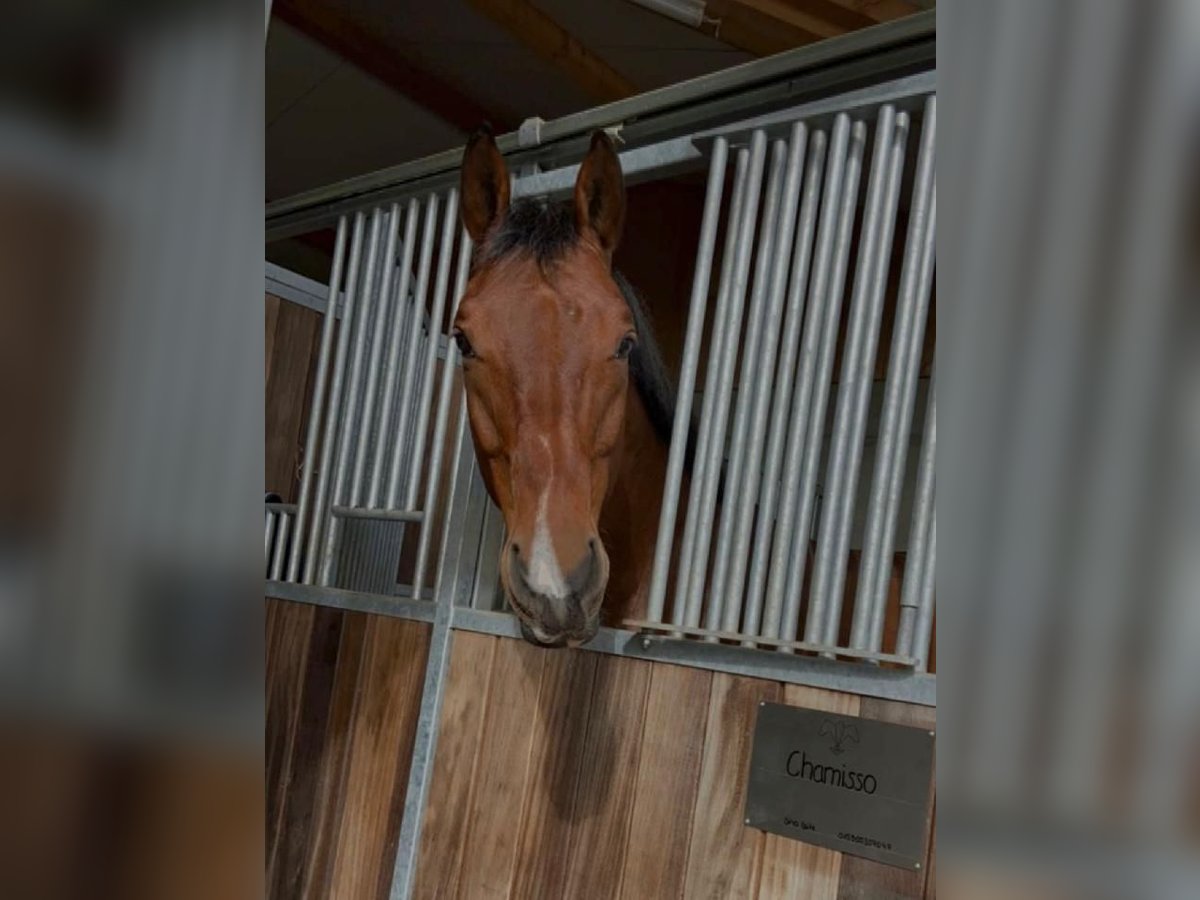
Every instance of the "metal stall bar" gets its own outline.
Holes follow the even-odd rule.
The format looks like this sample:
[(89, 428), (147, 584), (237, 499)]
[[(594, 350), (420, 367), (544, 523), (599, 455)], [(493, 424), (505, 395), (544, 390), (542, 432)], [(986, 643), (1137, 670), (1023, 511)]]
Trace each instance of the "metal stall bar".
[(709, 445), (712, 441), (712, 427), (720, 368), (718, 358), (728, 324), (732, 280), (740, 223), (744, 208), (749, 167), (749, 149), (742, 148), (736, 155), (734, 179), (726, 226), (726, 235), (714, 322), (710, 342), (697, 449), (694, 454), (687, 515), (681, 547), (672, 617), (673, 624), (698, 625), (700, 616), (700, 592), (693, 594), (690, 587), (693, 577), (704, 581), (704, 565), (697, 562), (695, 553), (698, 533), (702, 523), (700, 509), (708, 472)]
[[(422, 588), (429, 549), (432, 539), (433, 509), (436, 503), (448, 421), (451, 397), (454, 391), (454, 379), (458, 361), (457, 343), (450, 341), (447, 347), (443, 365), (438, 405), (434, 421), (434, 432), (431, 445), (429, 470), (424, 501), (422, 505), (425, 521), (420, 530), (413, 580), (413, 595), (419, 597)], [(473, 247), (469, 233), (462, 229), (450, 319), (451, 324), (456, 316), (459, 303), (466, 289)], [(431, 324), (430, 345), (436, 349), (439, 332)], [(459, 415), (465, 416), (466, 406), (464, 395)], [(433, 375), (431, 368), (428, 383), (432, 385)]]
[[(703, 484), (696, 536), (696, 551), (692, 558), (693, 573), (689, 588), (688, 607), (699, 610), (704, 590), (705, 576), (712, 534), (712, 522), (721, 472), (728, 414), (735, 373), (735, 365), (741, 328), (742, 312), (748, 281), (753, 239), (756, 230), (767, 139), (762, 131), (756, 131), (751, 139), (745, 200), (735, 236), (734, 268), (730, 290), (728, 316), (722, 345), (714, 348), (718, 355), (710, 354), (710, 365), (718, 365), (716, 393)], [(716, 630), (721, 612), (710, 603), (706, 615), (706, 628)]]
[(268, 574), (271, 568), (272, 552), (275, 532), (277, 527), (276, 514), (268, 508), (265, 512), (265, 564)]
[[(364, 213), (358, 212), (355, 217), (344, 304), (332, 369), (333, 374), (321, 450), (316, 496), (312, 514), (311, 527), (307, 542), (303, 582), (312, 585), (316, 579), (319, 552), (322, 545), (321, 538), (327, 523), (327, 510), (333, 460), (334, 438), (340, 419), (346, 362), (355, 315), (361, 248), (365, 222)], [(314, 416), (320, 412), (315, 405), (312, 410)]]
[(931, 378), (926, 402), (924, 432), (907, 550), (896, 652), (901, 655), (918, 658), (918, 671), (923, 671), (928, 658), (926, 645), (928, 632), (924, 643), (919, 641), (920, 630), (918, 624), (923, 598), (923, 568), (926, 559), (928, 539), (934, 516), (934, 487), (936, 447), (936, 404), (935, 381)]
[[(885, 562), (890, 559), (894, 551), (895, 531), (902, 491), (908, 448), (906, 439), (903, 456), (893, 460), (890, 487), (884, 521), (884, 541), (879, 558)], [(936, 239), (936, 189), (930, 193), (930, 214), (927, 235), (926, 261), (922, 266), (922, 273), (918, 288), (918, 296), (926, 298), (919, 308), (917, 322), (924, 322), (928, 314), (928, 301), (932, 285)], [(916, 401), (923, 340), (923, 333), (919, 338), (914, 334), (910, 350), (915, 356), (909, 371), (914, 386), (905, 389), (904, 396), (909, 407), (901, 414), (908, 420), (904, 433), (911, 433), (912, 407)], [(877, 648), (881, 646), (886, 609), (882, 600), (873, 613), (871, 624), (870, 645)], [(882, 564), (878, 571), (877, 596), (886, 597), (888, 568)]]
[(296, 581), (299, 576), (306, 527), (310, 525), (310, 506), (312, 501), (313, 475), (319, 450), (321, 414), (325, 401), (334, 331), (337, 318), (337, 300), (342, 277), (347, 235), (347, 220), (343, 215), (338, 222), (329, 287), (327, 304), (324, 312), (313, 393), (307, 427), (294, 539), (286, 572), (287, 581)]
[(483, 529), (477, 566), (469, 605), (473, 609), (493, 610), (499, 586), (499, 559), (505, 536), (505, 528), (499, 508), (489, 502), (484, 512)]
[(877, 649), (881, 643), (899, 500), (911, 426), (932, 277), (935, 234), (933, 182), (934, 174), (935, 103), (932, 97), (927, 101), (912, 198), (884, 393), (857, 588), (853, 611), (850, 646), (859, 649)]
[[(338, 442), (331, 494), (333, 506), (343, 505), (349, 476), (351, 447), (357, 422), (367, 340), (369, 335), (371, 304), (377, 265), (379, 241), (382, 222), (380, 209), (373, 210), (366, 265), (363, 275), (363, 288), (359, 302), (359, 315), (355, 317), (353, 347), (349, 363), (350, 375), (344, 402), (345, 406)], [(332, 577), (334, 559), (339, 546), (340, 520), (335, 516), (330, 516), (321, 562), (320, 579), (321, 584), (329, 584)]]
[(826, 132), (816, 131), (810, 137), (803, 196), (797, 228), (783, 334), (781, 338), (771, 418), (755, 532), (756, 536), (747, 592), (753, 602), (763, 607), (759, 634), (769, 639), (778, 638), (781, 597), (765, 597), (764, 593), (780, 492), (781, 467), (789, 423), (788, 413), (791, 401), (802, 324), (805, 314), (805, 299), (827, 144)]
[(474, 454), (465, 448), (469, 443), (465, 434), (466, 408), (463, 404), (458, 410), (447, 512), (447, 524), (442, 533), (441, 560), (435, 585), (435, 610), (403, 810), (389, 894), (390, 900), (403, 900), (411, 896), (429, 787), (432, 779), (440, 715), (449, 660), (451, 632), (457, 607), (469, 594), (472, 581), (460, 575), (473, 569), (479, 542), (479, 527), (483, 509), (477, 509), (478, 517), (473, 517), (471, 499), (475, 462)]
[(766, 603), (771, 606), (782, 602), (779, 637), (788, 641), (798, 637), (800, 607), (821, 442), (840, 315), (844, 283), (866, 139), (866, 126), (860, 121), (851, 126), (847, 115), (836, 118), (819, 230), (817, 258), (806, 316), (797, 383), (789, 419), (791, 431), (785, 457), (781, 508), (774, 537)]
[(889, 105), (880, 109), (877, 121), (874, 150), (846, 343), (844, 350), (825, 491), (827, 501), (822, 508), (805, 640), (834, 646), (837, 642), (850, 531), (874, 368), (875, 353), (901, 173), (908, 118)]
[[(754, 523), (754, 515), (761, 488), (759, 481), (763, 462), (768, 413), (771, 400), (788, 274), (791, 266), (802, 171), (808, 146), (808, 128), (802, 121), (792, 125), (782, 191), (782, 202), (777, 225), (778, 231), (770, 264), (767, 304), (760, 347), (748, 442), (750, 450), (738, 505), (732, 555), (726, 589), (726, 626), (731, 620), (730, 611), (741, 607)], [(746, 605), (741, 630), (748, 635), (759, 635), (763, 602), (761, 592), (745, 594)]]
[(922, 574), (914, 640), (917, 672), (927, 672), (931, 652), (931, 639), (935, 605), (936, 561), (936, 511), (930, 523), (925, 554), (921, 570)]
[[(453, 187), (447, 195), (443, 227), (439, 251), (440, 255), (433, 305), (430, 313), (425, 360), (423, 365), (424, 379), (418, 402), (417, 424), (413, 430), (414, 440), (407, 490), (404, 507), (411, 510), (416, 503), (426, 442), (425, 437), (429, 419), (438, 346), (446, 304), (446, 293), (456, 234), (460, 232), (465, 233), (458, 225), (458, 191)], [(453, 370), (448, 350), (446, 371)], [(453, 311), (456, 313), (458, 294), (452, 299)]]
[(342, 519), (369, 520), (383, 522), (417, 523), (423, 520), (424, 516), (423, 511), (403, 510), (367, 509), (343, 506), (336, 506), (331, 510), (334, 516)]
[(421, 309), (415, 302), (411, 302), (411, 314), (405, 315), (409, 312), (412, 265), (420, 207), (416, 198), (411, 198), (407, 204), (405, 216), (405, 232), (401, 249), (401, 259), (397, 273), (398, 283), (396, 290), (397, 304), (388, 343), (389, 348), (384, 371), (384, 390), (380, 423), (381, 438), (372, 467), (367, 503), (370, 508), (379, 508), (382, 501), (384, 465), (389, 447), (388, 440), (392, 441), (394, 447), (402, 447), (404, 438), (403, 432), (392, 432), (392, 422), (397, 402), (403, 402), (403, 397), (398, 401), (401, 357), (402, 349), (407, 346), (410, 335), (420, 327)]
[(269, 574), (270, 580), (277, 581), (281, 579), (283, 573), (284, 559), (288, 547), (292, 518), (292, 514), (281, 509), (278, 513), (279, 522), (272, 562)]
[(439, 198), (437, 194), (430, 194), (427, 199), (420, 258), (415, 292), (413, 298), (413, 314), (412, 327), (405, 352), (404, 374), (400, 397), (401, 409), (397, 427), (397, 440), (393, 452), (389, 473), (386, 504), (387, 509), (395, 509), (399, 505), (405, 441), (408, 431), (412, 405), (413, 387), (418, 353), (417, 346), (420, 336), (436, 229)]
[[(374, 328), (372, 332), (362, 417), (355, 448), (349, 502), (349, 507), (358, 507), (362, 501), (365, 490), (367, 456), (376, 415), (376, 409), (385, 335), (387, 331), (389, 313), (393, 307), (392, 278), (399, 227), (400, 208), (398, 203), (393, 203), (388, 214), (388, 225), (379, 281), (378, 301), (375, 310)], [(381, 430), (375, 439), (379, 442), (385, 441)], [(396, 319), (400, 318), (401, 309), (396, 310)]]
[[(718, 137), (711, 149), (708, 177), (696, 261), (671, 439), (648, 602), (648, 617), (653, 621), (663, 622), (665, 596), (676, 526), (676, 521), (691, 421), (691, 411), (709, 293), (713, 258), (727, 163), (728, 141)], [(679, 625), (678, 616), (673, 615), (672, 621)]]
[[(754, 278), (746, 324), (740, 347), (741, 365), (735, 400), (736, 404), (730, 437), (729, 464), (726, 473), (724, 499), (716, 545), (713, 575), (709, 595), (710, 629), (731, 632), (738, 630), (741, 606), (730, 602), (728, 578), (738, 504), (745, 482), (748, 455), (754, 455), (754, 448), (748, 447), (747, 432), (757, 384), (757, 373), (765, 314), (768, 298), (771, 264), (774, 257), (787, 151), (784, 141), (773, 141), (771, 147), (771, 158), (762, 219), (757, 246), (751, 252), (755, 254)], [(728, 363), (731, 381), (739, 349), (735, 347)]]

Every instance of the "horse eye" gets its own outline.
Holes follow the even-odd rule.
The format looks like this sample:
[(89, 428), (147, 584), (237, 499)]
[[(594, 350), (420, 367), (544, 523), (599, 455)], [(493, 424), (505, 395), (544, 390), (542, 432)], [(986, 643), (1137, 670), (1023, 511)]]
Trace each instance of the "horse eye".
[(474, 358), (475, 354), (472, 346), (464, 333), (457, 329), (455, 329), (452, 336), (462, 357), (466, 359)]
[(629, 357), (636, 345), (636, 338), (632, 335), (626, 335), (620, 342), (614, 355), (614, 359), (623, 360)]

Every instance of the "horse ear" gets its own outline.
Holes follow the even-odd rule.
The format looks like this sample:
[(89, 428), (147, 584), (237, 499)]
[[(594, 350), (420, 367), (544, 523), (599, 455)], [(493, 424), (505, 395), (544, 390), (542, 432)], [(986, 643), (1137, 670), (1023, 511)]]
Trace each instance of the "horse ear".
[(462, 221), (475, 244), (482, 243), (488, 232), (507, 212), (510, 194), (510, 183), (507, 168), (494, 139), (490, 126), (485, 125), (472, 134), (464, 150), (460, 178), (461, 210)]
[(623, 228), (625, 209), (625, 191), (620, 162), (610, 137), (604, 131), (597, 131), (593, 135), (589, 151), (581, 166), (574, 190), (576, 223), (580, 233), (592, 233), (610, 259), (619, 242)]

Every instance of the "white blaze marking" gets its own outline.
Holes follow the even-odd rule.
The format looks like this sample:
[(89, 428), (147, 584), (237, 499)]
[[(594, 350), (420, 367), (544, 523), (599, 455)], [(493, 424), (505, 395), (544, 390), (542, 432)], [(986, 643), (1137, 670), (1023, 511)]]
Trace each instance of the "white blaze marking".
[(535, 529), (527, 573), (527, 583), (532, 590), (546, 597), (554, 599), (565, 599), (569, 592), (565, 579), (561, 571), (554, 549), (547, 522), (547, 511), (549, 492), (549, 482), (539, 500), (538, 516)]

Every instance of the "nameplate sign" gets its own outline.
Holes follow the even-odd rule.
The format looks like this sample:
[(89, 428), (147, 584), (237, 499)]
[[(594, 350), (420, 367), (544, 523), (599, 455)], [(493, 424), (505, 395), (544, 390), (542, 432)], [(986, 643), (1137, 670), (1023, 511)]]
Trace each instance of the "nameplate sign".
[(900, 867), (918, 870), (924, 863), (931, 814), (934, 738), (930, 730), (768, 703), (758, 710), (747, 791), (746, 824), (772, 833)]

